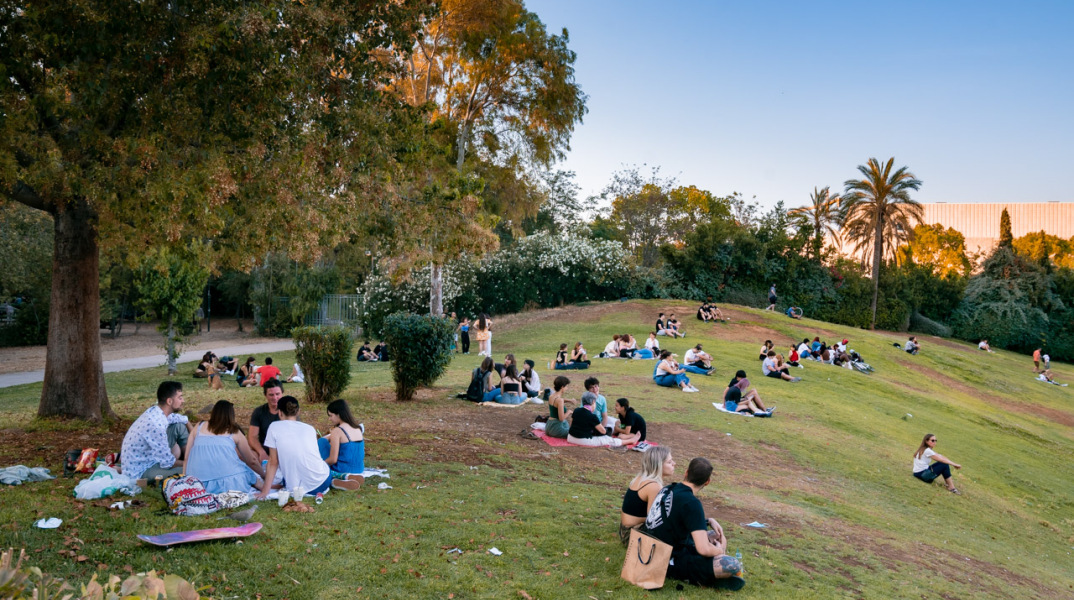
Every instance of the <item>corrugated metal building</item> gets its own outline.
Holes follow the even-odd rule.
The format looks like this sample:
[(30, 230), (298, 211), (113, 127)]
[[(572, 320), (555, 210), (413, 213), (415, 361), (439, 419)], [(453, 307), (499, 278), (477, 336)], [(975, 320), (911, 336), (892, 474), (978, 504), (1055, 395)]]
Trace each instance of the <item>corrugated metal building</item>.
[(938, 224), (957, 230), (965, 236), (967, 250), (973, 252), (990, 250), (998, 243), (1001, 214), (1006, 207), (1011, 218), (1012, 234), (1016, 238), (1032, 232), (1042, 231), (1066, 239), (1074, 238), (1074, 202), (1047, 202), (1043, 203), (924, 203), (922, 224)]

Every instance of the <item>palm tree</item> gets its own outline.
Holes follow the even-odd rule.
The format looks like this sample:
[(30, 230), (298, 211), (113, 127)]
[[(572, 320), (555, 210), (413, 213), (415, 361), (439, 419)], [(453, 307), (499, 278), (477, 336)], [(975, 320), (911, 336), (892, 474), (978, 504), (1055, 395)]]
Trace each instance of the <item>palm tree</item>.
[[(841, 206), (844, 235), (856, 243), (857, 250), (868, 252), (872, 259), (872, 276), (875, 283), (871, 307), (872, 315), (871, 329), (875, 327), (881, 265), (886, 249), (893, 253), (902, 235), (907, 235), (913, 228), (911, 220), (921, 221), (922, 206), (910, 197), (910, 191), (919, 189), (922, 183), (904, 166), (892, 172), (894, 157), (882, 165), (876, 158), (870, 158), (867, 164), (857, 166), (864, 179), (846, 181)], [(868, 248), (870, 240), (873, 248)]]
[(810, 205), (790, 210), (789, 213), (812, 226), (814, 238), (813, 250), (814, 258), (819, 258), (825, 234), (830, 235), (836, 244), (840, 242), (837, 227), (841, 221), (838, 206), (841, 199), (839, 194), (831, 194), (828, 185), (818, 191), (816, 187), (810, 197)]

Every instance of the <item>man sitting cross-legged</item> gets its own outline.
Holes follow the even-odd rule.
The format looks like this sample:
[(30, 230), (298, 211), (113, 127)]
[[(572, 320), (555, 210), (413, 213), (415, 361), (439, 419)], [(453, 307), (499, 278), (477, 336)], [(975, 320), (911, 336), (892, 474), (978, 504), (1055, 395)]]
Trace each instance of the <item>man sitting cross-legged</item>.
[(182, 384), (174, 381), (164, 381), (157, 388), (157, 404), (149, 408), (133, 423), (124, 437), (121, 449), (122, 473), (134, 479), (152, 480), (182, 473), (185, 446), (192, 428), (187, 417), (178, 413), (183, 404)]
[(652, 503), (645, 522), (645, 528), (655, 537), (672, 546), (671, 562), (666, 576), (701, 586), (735, 590), (741, 589), (746, 583), (741, 576), (742, 566), (737, 558), (727, 554), (727, 539), (720, 525), (714, 518), (705, 519), (704, 509), (696, 494), (710, 483), (713, 467), (707, 459), (698, 457), (690, 461), (683, 483), (673, 483), (661, 489)]
[(767, 354), (766, 358), (762, 364), (762, 369), (763, 373), (766, 377), (779, 378), (792, 382), (797, 382), (802, 379), (798, 377), (793, 377), (789, 375), (789, 367), (779, 365), (779, 361), (776, 358), (776, 351), (770, 350)]

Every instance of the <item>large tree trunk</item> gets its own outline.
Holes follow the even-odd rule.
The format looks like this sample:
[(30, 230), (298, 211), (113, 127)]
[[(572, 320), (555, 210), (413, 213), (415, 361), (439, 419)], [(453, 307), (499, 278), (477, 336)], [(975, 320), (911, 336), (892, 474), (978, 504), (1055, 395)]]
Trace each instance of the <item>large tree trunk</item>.
[(56, 416), (81, 418), (95, 421), (116, 417), (109, 405), (105, 385), (100, 347), (99, 270), (99, 255), (95, 215), (84, 200), (76, 200), (54, 212), (54, 248), (50, 312), (45, 372), (38, 417)]
[(433, 262), (430, 269), (430, 314), (434, 316), (443, 316), (442, 279), (442, 266)]
[(871, 306), (871, 311), (872, 319), (870, 328), (875, 330), (876, 324), (876, 317), (880, 274), (883, 250), (883, 223), (882, 218), (878, 218), (875, 234), (873, 257), (873, 267), (872, 272), (874, 283), (874, 288)]

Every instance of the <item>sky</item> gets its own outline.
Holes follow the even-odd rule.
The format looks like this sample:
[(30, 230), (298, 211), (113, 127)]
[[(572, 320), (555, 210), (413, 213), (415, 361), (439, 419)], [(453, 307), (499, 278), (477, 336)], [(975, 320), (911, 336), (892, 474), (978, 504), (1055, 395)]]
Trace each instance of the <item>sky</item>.
[(588, 97), (588, 113), (573, 134), (567, 159), (556, 167), (574, 171), (583, 197), (600, 192), (615, 171), (633, 165), (660, 168), (660, 175), (722, 195), (738, 192), (767, 208), (782, 200), (790, 207), (805, 205), (815, 186), (839, 190), (871, 156), (907, 167), (924, 183), (914, 198), (922, 202), (1015, 202), (1074, 201), (1068, 175), (1074, 167), (1074, 2), (917, 1), (861, 2), (739, 0), (735, 2), (671, 0), (664, 1), (525, 0), (552, 32), (568, 28), (571, 48), (578, 53), (575, 77)]

